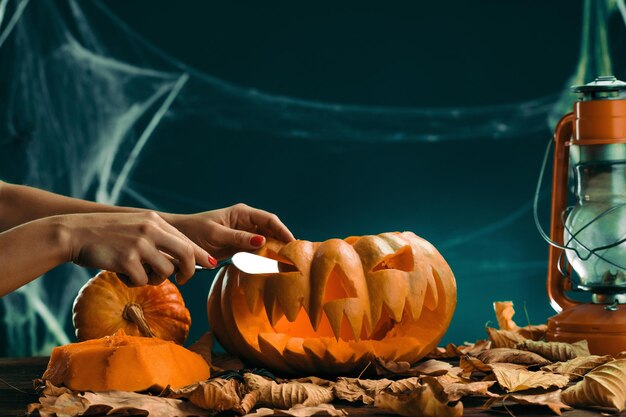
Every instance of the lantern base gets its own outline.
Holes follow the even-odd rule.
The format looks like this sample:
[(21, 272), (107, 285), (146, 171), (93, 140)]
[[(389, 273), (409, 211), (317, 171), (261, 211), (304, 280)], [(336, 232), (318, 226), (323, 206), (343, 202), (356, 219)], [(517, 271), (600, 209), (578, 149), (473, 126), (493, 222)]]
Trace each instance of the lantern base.
[(548, 329), (546, 337), (548, 341), (554, 341), (572, 343), (584, 339), (588, 341), (590, 352), (596, 355), (615, 355), (620, 352), (626, 351), (626, 305), (622, 304), (617, 305), (617, 310), (613, 311), (605, 309), (606, 304), (593, 304), (589, 303), (567, 308), (560, 313), (548, 319)]

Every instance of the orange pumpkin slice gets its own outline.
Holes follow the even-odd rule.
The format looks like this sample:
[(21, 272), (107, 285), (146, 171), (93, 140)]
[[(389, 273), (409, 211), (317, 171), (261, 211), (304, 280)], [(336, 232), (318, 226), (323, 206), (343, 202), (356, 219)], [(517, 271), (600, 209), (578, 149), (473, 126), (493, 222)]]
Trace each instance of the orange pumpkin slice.
[(54, 348), (43, 378), (58, 386), (62, 385), (76, 391), (104, 391), (109, 390), (140, 391), (147, 390), (160, 391), (169, 385), (174, 389), (206, 379), (210, 376), (209, 366), (201, 356), (173, 342), (160, 339), (135, 336), (128, 336), (121, 330), (113, 335), (78, 343), (74, 343)]

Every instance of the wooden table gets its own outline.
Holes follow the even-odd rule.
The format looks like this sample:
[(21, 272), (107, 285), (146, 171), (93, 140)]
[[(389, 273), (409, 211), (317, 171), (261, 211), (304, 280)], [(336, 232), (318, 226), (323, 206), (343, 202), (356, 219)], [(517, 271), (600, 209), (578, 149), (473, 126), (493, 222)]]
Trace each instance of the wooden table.
[[(48, 357), (32, 357), (28, 358), (0, 358), (0, 416), (24, 416), (27, 404), (37, 401), (37, 396), (33, 389), (32, 380), (41, 377), (48, 363)], [(464, 415), (485, 417), (492, 416), (511, 416), (505, 409), (484, 410), (480, 408), (482, 401), (475, 398), (463, 399), (465, 410)], [(345, 409), (349, 415), (368, 416), (381, 416), (390, 414), (378, 409), (370, 407), (357, 407), (348, 403), (336, 403), (334, 407)], [(508, 409), (515, 417), (528, 416), (555, 416), (547, 408), (512, 405)], [(601, 413), (596, 411), (576, 409), (564, 412), (563, 417), (600, 417)], [(626, 415), (625, 411), (620, 415)]]

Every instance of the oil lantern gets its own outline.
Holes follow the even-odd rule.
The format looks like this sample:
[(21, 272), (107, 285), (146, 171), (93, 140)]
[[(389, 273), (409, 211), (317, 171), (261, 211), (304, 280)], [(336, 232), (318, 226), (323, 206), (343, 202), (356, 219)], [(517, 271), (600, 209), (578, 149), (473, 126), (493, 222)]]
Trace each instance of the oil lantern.
[(572, 111), (559, 121), (554, 134), (554, 145), (549, 263), (547, 290), (551, 305), (559, 313), (548, 320), (548, 340), (570, 342), (586, 339), (593, 354), (614, 354), (626, 350), (626, 260), (626, 84), (612, 76), (601, 76), (589, 84), (572, 87), (578, 98)]

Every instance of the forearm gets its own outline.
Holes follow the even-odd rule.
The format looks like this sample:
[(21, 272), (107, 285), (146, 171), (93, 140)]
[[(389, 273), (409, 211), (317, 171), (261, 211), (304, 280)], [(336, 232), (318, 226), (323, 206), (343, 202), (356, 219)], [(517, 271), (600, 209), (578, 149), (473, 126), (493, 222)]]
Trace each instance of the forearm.
[(143, 210), (135, 208), (112, 206), (64, 196), (31, 187), (0, 182), (0, 233), (27, 222), (45, 217), (57, 215), (77, 213), (112, 212), (134, 212)]
[(69, 260), (70, 255), (69, 244), (69, 237), (63, 227), (59, 215), (29, 222), (0, 233), (0, 297), (5, 295), (23, 285), (29, 282), (53, 268)]

